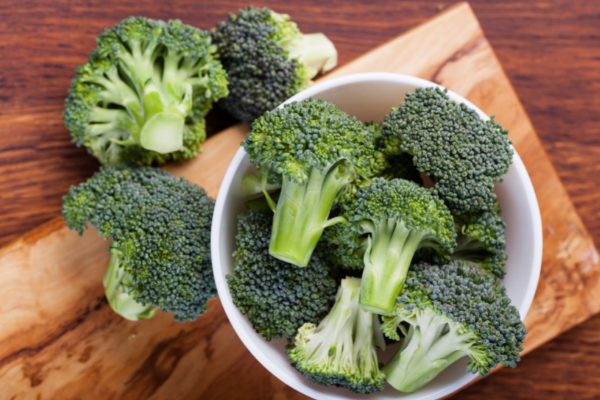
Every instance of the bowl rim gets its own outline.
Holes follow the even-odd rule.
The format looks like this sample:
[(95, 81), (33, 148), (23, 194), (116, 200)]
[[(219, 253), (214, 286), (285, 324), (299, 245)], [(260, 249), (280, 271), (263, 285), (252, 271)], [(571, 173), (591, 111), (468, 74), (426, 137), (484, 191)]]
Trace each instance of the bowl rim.
[[(247, 155), (244, 148), (240, 146), (229, 166), (221, 184), (216, 201), (211, 229), (211, 252), (214, 277), (223, 308), (238, 337), (255, 358), (271, 373), (284, 383), (301, 393), (316, 399), (330, 397), (313, 389), (311, 382), (299, 383), (289, 380), (284, 372), (261, 351), (246, 334), (240, 334), (244, 329), (238, 315), (239, 311), (233, 303), (226, 280), (223, 276), (220, 252), (220, 243), (221, 227), (220, 218), (223, 213), (226, 203), (223, 192), (228, 192), (235, 174)], [(281, 104), (277, 108), (294, 101), (302, 101), (320, 93), (339, 86), (368, 81), (398, 82), (419, 87), (437, 87), (448, 90), (448, 95), (452, 100), (463, 103), (475, 110), (482, 119), (489, 120), (488, 116), (471, 102), (454, 92), (438, 84), (420, 78), (401, 74), (378, 72), (352, 74), (330, 79), (316, 84), (293, 96)], [(536, 195), (528, 173), (522, 160), (512, 145), (514, 152), (512, 165), (517, 171), (517, 175), (524, 180), (526, 204), (533, 219), (533, 267), (530, 274), (530, 283), (526, 291), (520, 312), (522, 322), (528, 313), (537, 289), (541, 268), (543, 244), (543, 237), (541, 217)], [(455, 381), (434, 393), (422, 398), (422, 400), (437, 399), (455, 392), (477, 377), (475, 373)]]

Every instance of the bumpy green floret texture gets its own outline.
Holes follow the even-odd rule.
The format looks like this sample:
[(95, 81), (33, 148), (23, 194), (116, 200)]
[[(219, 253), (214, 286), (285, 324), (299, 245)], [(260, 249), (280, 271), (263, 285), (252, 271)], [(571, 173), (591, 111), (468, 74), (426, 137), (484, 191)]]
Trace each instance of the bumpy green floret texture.
[(112, 239), (111, 254), (118, 255), (121, 266), (132, 278), (130, 293), (137, 303), (150, 304), (167, 312), (173, 312), (177, 321), (194, 320), (207, 310), (207, 301), (217, 295), (212, 270), (210, 251), (210, 232), (214, 203), (200, 187), (181, 178), (176, 178), (170, 173), (151, 167), (119, 166), (104, 166), (94, 176), (78, 186), (73, 186), (63, 200), (63, 216), (69, 228), (82, 234), (86, 227), (86, 222), (97, 228), (100, 235)]
[(361, 234), (366, 233), (365, 226), (359, 222), (368, 221), (376, 226), (387, 220), (392, 220), (403, 223), (406, 229), (420, 232), (436, 243), (430, 243), (442, 254), (451, 254), (456, 245), (453, 219), (443, 201), (426, 189), (413, 182), (400, 179), (393, 179), (389, 181), (382, 178), (375, 178), (371, 185), (358, 191), (353, 201), (342, 205), (342, 214), (350, 222), (353, 229)]
[(504, 233), (505, 233), (506, 225), (501, 215), (501, 211), (498, 203), (496, 202), (491, 210), (487, 211), (472, 211), (454, 216), (457, 235), (457, 241), (458, 245), (451, 258), (458, 260), (462, 260), (480, 267), (485, 271), (489, 272), (501, 279), (506, 275), (505, 263), (508, 256), (504, 253), (506, 245)]
[(406, 359), (401, 354), (400, 359), (409, 360), (403, 373), (395, 375), (400, 370), (395, 357), (384, 369), (388, 375), (388, 382), (394, 386), (404, 378), (404, 382), (412, 380), (406, 378), (413, 374), (422, 375), (426, 381), (417, 385), (426, 383), (433, 378), (428, 367), (434, 369), (436, 374), (464, 355), (469, 355), (472, 360), (467, 366), (468, 371), (483, 376), (499, 364), (514, 368), (520, 360), (520, 354), (527, 330), (521, 321), (518, 310), (511, 305), (505, 289), (497, 279), (474, 266), (458, 262), (452, 262), (446, 265), (438, 266), (423, 263), (411, 266), (403, 295), (398, 300), (394, 315), (383, 318), (382, 331), (389, 336), (398, 340), (396, 329), (399, 323), (407, 322), (411, 327), (409, 343), (403, 344), (400, 353), (406, 348)]
[(276, 18), (273, 12), (266, 8), (255, 8), (250, 6), (245, 9), (240, 9), (237, 14), (229, 14), (228, 20), (218, 24), (217, 29), (212, 32), (213, 41), (218, 47), (222, 62), (227, 72), (230, 83), (230, 95), (218, 102), (224, 109), (245, 123), (249, 124), (265, 112), (274, 108), (307, 86), (310, 81), (303, 66), (296, 60), (289, 59), (283, 44), (301, 35), (295, 24), (283, 18)]
[[(77, 68), (66, 102), (64, 121), (77, 145), (87, 147), (88, 151), (105, 164), (116, 164), (124, 160), (140, 164), (163, 163), (169, 160), (184, 160), (192, 158), (201, 151), (200, 143), (205, 139), (204, 118), (214, 102), (228, 94), (226, 74), (215, 54), (216, 50), (208, 33), (174, 20), (167, 22), (150, 20), (142, 17), (129, 17), (110, 29), (106, 29), (97, 39), (97, 46), (90, 55), (90, 60)], [(166, 152), (158, 152), (142, 145), (140, 134), (158, 112), (184, 118), (183, 132), (176, 133), (183, 136), (181, 148)]]
[(312, 323), (307, 323), (300, 328), (293, 344), (288, 346), (287, 353), (294, 367), (311, 382), (324, 386), (335, 386), (347, 388), (350, 392), (363, 394), (381, 392), (385, 387), (385, 375), (380, 371), (376, 351), (376, 345), (383, 346), (383, 338), (377, 322), (377, 316), (362, 310), (358, 303), (361, 280), (357, 278), (345, 278), (342, 282), (335, 304), (327, 316), (318, 326)]
[(285, 263), (269, 255), (269, 243), (273, 217), (272, 213), (265, 213), (258, 211), (250, 211), (245, 214), (240, 214), (238, 218), (238, 233), (236, 240), (238, 248), (233, 255), (235, 259), (235, 268), (232, 275), (226, 276), (234, 304), (248, 317), (256, 331), (269, 340), (284, 336), (293, 337), (301, 326), (310, 321), (318, 323), (326, 315), (333, 303), (337, 289), (335, 281), (328, 274), (328, 269), (324, 262), (324, 257), (317, 249), (308, 267), (299, 267)]
[(493, 189), (493, 182), (502, 182), (502, 176), (507, 173), (513, 153), (507, 131), (492, 118), (488, 121), (483, 121), (474, 110), (463, 104), (458, 104), (450, 100), (446, 90), (431, 87), (416, 89), (414, 93), (407, 93), (405, 102), (386, 116), (383, 127), (388, 152), (392, 154), (408, 153), (414, 157), (414, 163), (419, 171), (424, 172), (434, 180), (434, 192), (444, 200), (453, 213), (462, 213), (471, 210), (486, 210), (492, 207), (496, 198)]
[(375, 142), (372, 131), (364, 128), (361, 122), (341, 111), (334, 104), (321, 100), (309, 99), (302, 102), (293, 102), (267, 113), (252, 124), (252, 131), (246, 135), (245, 141), (242, 145), (248, 153), (250, 160), (258, 167), (264, 167), (264, 171), (275, 183), (281, 183), (282, 179), (302, 185), (308, 181), (310, 170), (313, 166), (322, 171), (344, 158), (349, 160), (359, 176), (369, 177), (381, 169), (381, 161), (372, 157), (376, 152)]

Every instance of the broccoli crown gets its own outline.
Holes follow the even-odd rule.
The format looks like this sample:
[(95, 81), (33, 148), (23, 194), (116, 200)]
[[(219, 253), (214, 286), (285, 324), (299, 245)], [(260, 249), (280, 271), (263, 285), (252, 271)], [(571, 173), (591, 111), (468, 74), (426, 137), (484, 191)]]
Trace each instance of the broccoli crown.
[(400, 179), (386, 180), (382, 178), (377, 178), (372, 181), (371, 185), (358, 191), (352, 202), (342, 204), (342, 213), (352, 224), (353, 229), (361, 234), (366, 232), (363, 221), (370, 221), (375, 226), (387, 220), (401, 221), (406, 229), (419, 232), (437, 242), (437, 247), (447, 254), (451, 254), (456, 244), (455, 239), (454, 223), (451, 215), (443, 201), (426, 189), (413, 182)]
[(506, 246), (504, 232), (505, 234), (506, 225), (501, 215), (499, 204), (495, 202), (491, 210), (487, 211), (472, 211), (454, 216), (458, 245), (452, 256), (453, 259), (462, 260), (479, 266), (484, 270), (492, 273), (499, 278), (503, 278), (506, 273), (505, 264), (507, 256), (504, 252)]
[(318, 248), (307, 267), (297, 267), (279, 260), (269, 255), (269, 244), (273, 217), (272, 213), (265, 213), (258, 211), (250, 211), (245, 214), (240, 214), (238, 218), (238, 233), (236, 240), (238, 247), (234, 254), (235, 268), (232, 275), (226, 276), (234, 304), (247, 316), (256, 331), (269, 340), (284, 336), (293, 337), (300, 326), (310, 321), (318, 322), (327, 314), (335, 298), (336, 283), (329, 275)]
[(293, 102), (267, 113), (252, 123), (252, 131), (248, 133), (242, 145), (248, 153), (251, 161), (258, 167), (263, 167), (269, 178), (278, 183), (283, 179), (302, 185), (308, 181), (312, 166), (323, 172), (340, 160), (346, 159), (350, 161), (358, 176), (368, 177), (373, 175), (373, 171), (379, 168), (373, 155), (376, 151), (372, 130), (364, 128), (363, 124), (340, 110), (333, 104), (322, 100), (309, 99), (302, 102)]
[(355, 393), (381, 392), (385, 386), (385, 375), (380, 371), (375, 346), (383, 341), (376, 320), (377, 316), (361, 309), (358, 303), (361, 281), (357, 278), (345, 278), (342, 282), (333, 308), (317, 327), (312, 323), (307, 323), (300, 328), (293, 344), (287, 347), (288, 357), (301, 374), (305, 375), (309, 381), (320, 385), (344, 387)]
[[(467, 354), (472, 360), (467, 367), (468, 371), (484, 375), (497, 365), (516, 367), (527, 331), (520, 319), (518, 310), (511, 305), (505, 289), (499, 280), (473, 266), (458, 262), (452, 262), (443, 266), (428, 265), (424, 263), (413, 265), (409, 271), (403, 296), (399, 297), (393, 316), (383, 318), (382, 330), (387, 336), (398, 339), (396, 329), (400, 322), (407, 322), (412, 328), (401, 348), (400, 355), (384, 367), (390, 384), (416, 389), (406, 382), (418, 382), (422, 386), (450, 364)], [(437, 371), (432, 376), (431, 371)], [(423, 381), (424, 376), (429, 378)]]
[(418, 170), (433, 177), (435, 184), (433, 189), (447, 204), (453, 213), (460, 213), (472, 210), (489, 209), (497, 198), (493, 192), (493, 182), (499, 182), (507, 171), (512, 161), (513, 152), (507, 131), (491, 117), (489, 121), (482, 121), (475, 111), (463, 104), (457, 104), (449, 99), (446, 89), (430, 88), (417, 88), (414, 93), (406, 93), (406, 101), (384, 118), (383, 132), (389, 153), (396, 154), (406, 152), (414, 157), (414, 163)]
[(287, 99), (306, 87), (310, 80), (303, 65), (296, 60), (289, 59), (284, 44), (301, 36), (296, 24), (288, 20), (289, 16), (277, 14), (266, 8), (256, 8), (251, 6), (238, 10), (237, 14), (229, 14), (228, 20), (218, 24), (217, 29), (212, 31), (213, 41), (218, 47), (222, 62), (231, 84), (229, 96), (219, 102), (220, 106), (237, 118), (248, 124), (265, 112), (273, 109)]
[(86, 221), (98, 229), (100, 235), (112, 239), (111, 254), (118, 256), (120, 267), (131, 276), (132, 283), (125, 288), (135, 301), (143, 305), (150, 304), (167, 312), (173, 312), (177, 321), (194, 320), (208, 309), (207, 301), (217, 295), (210, 256), (210, 232), (214, 203), (199, 186), (153, 167), (116, 166), (105, 166), (85, 183), (72, 187), (63, 200), (63, 216), (68, 227), (82, 234), (86, 227)]
[(90, 61), (78, 67), (66, 101), (64, 120), (73, 137), (73, 141), (79, 146), (83, 145), (104, 164), (115, 164), (125, 159), (140, 164), (162, 163), (170, 159), (183, 160), (194, 157), (200, 150), (200, 142), (205, 139), (204, 118), (214, 102), (228, 93), (226, 74), (215, 54), (216, 50), (208, 33), (184, 24), (177, 20), (172, 20), (167, 23), (139, 17), (130, 17), (102, 33), (97, 39), (97, 46), (90, 56)]

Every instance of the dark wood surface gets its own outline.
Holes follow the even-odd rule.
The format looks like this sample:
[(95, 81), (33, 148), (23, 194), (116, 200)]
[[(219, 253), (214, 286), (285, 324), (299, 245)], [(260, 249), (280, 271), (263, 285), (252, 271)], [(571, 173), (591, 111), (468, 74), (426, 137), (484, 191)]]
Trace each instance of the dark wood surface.
[[(102, 29), (129, 15), (144, 15), (155, 18), (178, 18), (205, 30), (245, 3), (185, 1), (164, 2), (92, 1), (58, 1), (42, 3), (4, 0), (0, 5), (0, 246), (59, 214), (61, 197), (71, 184), (80, 182), (97, 168), (97, 163), (82, 150), (71, 145), (60, 115), (74, 67), (85, 60), (94, 45), (93, 40)], [(600, 190), (596, 181), (600, 175), (597, 160), (600, 155), (600, 80), (600, 3), (588, 1), (470, 2), (511, 80), (591, 235), (600, 245)], [(536, 399), (561, 398), (600, 398), (600, 317), (596, 317), (529, 354), (516, 370), (503, 370), (458, 394), (456, 398), (478, 399), (483, 397)], [(292, 15), (304, 32), (325, 32), (337, 46), (342, 64), (436, 14), (439, 1), (395, 1), (391, 2), (319, 1), (297, 3), (276, 1), (269, 3), (258, 3)], [(223, 113), (213, 113), (209, 121), (211, 131), (216, 132), (234, 122)], [(243, 368), (263, 368), (256, 362)]]

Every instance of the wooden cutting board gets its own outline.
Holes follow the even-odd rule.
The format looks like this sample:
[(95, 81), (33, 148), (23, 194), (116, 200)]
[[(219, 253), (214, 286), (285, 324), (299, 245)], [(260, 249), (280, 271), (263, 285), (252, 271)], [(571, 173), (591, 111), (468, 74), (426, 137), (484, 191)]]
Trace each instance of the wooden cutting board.
[[(177, 324), (169, 314), (160, 313), (153, 319), (137, 322), (126, 321), (113, 313), (105, 300), (101, 281), (108, 261), (107, 244), (92, 229), (81, 237), (66, 228), (60, 217), (0, 250), (0, 399), (147, 399), (300, 398), (304, 397), (280, 382), (260, 366), (240, 342), (228, 321), (218, 300), (209, 302), (210, 311), (193, 323)], [(542, 146), (526, 114), (484, 35), (470, 7), (462, 3), (331, 73), (321, 80), (352, 73), (383, 71), (413, 75), (438, 83), (462, 95), (504, 124), (529, 172), (540, 204), (544, 233), (543, 267), (536, 296), (525, 322), (530, 332), (525, 343), (526, 353), (600, 311), (599, 256)], [(204, 187), (211, 196), (215, 197), (226, 169), (248, 128), (239, 124), (210, 138), (204, 145), (204, 153), (191, 162), (165, 168)]]

